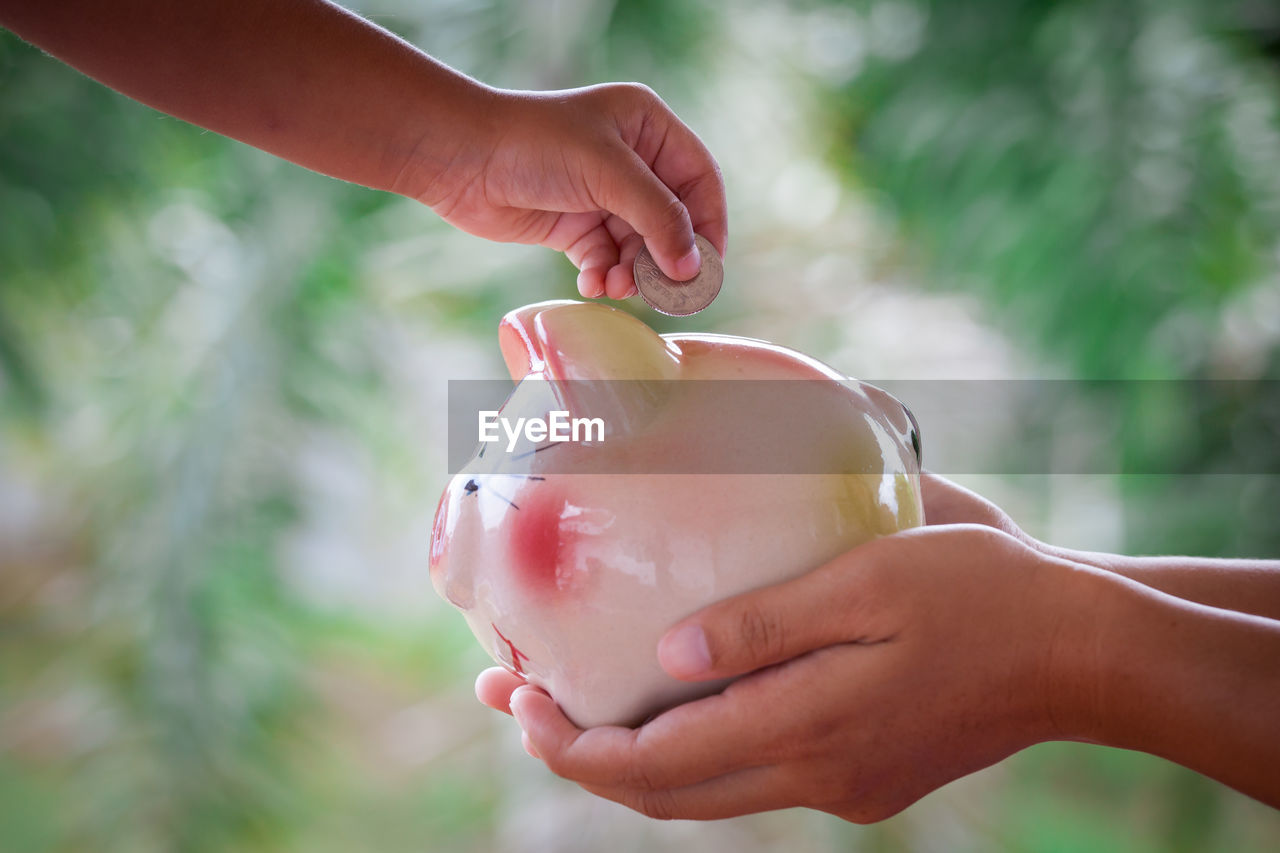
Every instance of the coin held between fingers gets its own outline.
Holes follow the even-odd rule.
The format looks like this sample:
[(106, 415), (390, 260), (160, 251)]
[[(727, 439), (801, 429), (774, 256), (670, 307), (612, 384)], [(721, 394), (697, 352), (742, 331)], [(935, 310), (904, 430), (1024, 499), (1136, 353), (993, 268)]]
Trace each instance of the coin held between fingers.
[(719, 293), (723, 279), (723, 265), (719, 254), (709, 241), (701, 235), (695, 235), (695, 241), (701, 256), (701, 266), (697, 275), (690, 280), (682, 282), (673, 280), (661, 272), (646, 246), (636, 256), (633, 267), (633, 274), (637, 290), (645, 302), (654, 309), (670, 316), (686, 316), (694, 314), (708, 307)]

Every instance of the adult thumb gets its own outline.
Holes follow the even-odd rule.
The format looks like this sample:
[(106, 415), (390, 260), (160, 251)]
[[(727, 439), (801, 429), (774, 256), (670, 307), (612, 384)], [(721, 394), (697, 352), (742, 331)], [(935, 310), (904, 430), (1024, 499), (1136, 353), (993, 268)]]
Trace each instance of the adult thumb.
[(819, 648), (842, 643), (866, 641), (870, 636), (864, 629), (871, 605), (856, 565), (848, 566), (850, 554), (794, 580), (756, 590), (710, 605), (677, 624), (665, 634), (658, 644), (658, 660), (669, 674), (682, 680), (696, 681), (736, 676), (791, 659)]

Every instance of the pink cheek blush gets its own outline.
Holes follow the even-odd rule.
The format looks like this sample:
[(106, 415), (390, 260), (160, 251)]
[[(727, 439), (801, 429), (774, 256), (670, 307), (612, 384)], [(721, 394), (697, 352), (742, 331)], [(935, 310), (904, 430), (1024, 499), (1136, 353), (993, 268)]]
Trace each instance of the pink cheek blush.
[(515, 579), (526, 592), (541, 598), (558, 596), (571, 588), (574, 580), (565, 561), (571, 545), (571, 533), (560, 524), (567, 502), (561, 492), (544, 481), (531, 491), (530, 495), (522, 501), (509, 530), (509, 546)]

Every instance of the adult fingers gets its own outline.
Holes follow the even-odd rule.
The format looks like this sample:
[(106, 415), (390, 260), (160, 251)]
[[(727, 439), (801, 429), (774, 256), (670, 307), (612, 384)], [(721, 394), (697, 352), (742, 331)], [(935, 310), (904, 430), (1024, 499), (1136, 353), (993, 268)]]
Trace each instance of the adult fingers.
[(830, 730), (829, 718), (847, 713), (849, 704), (836, 695), (872, 662), (847, 646), (821, 651), (785, 665), (746, 677), (729, 686), (723, 693), (675, 707), (634, 730), (615, 726), (580, 730), (561, 713), (549, 696), (534, 688), (518, 689), (511, 699), (512, 713), (551, 771), (584, 785), (640, 791), (655, 791), (692, 785), (751, 768), (802, 762), (825, 750), (822, 740)]
[(807, 804), (801, 793), (806, 787), (797, 777), (793, 768), (776, 766), (748, 768), (691, 785), (653, 790), (639, 790), (627, 787), (582, 784), (583, 788), (593, 794), (616, 802), (652, 818), (662, 820), (716, 820)]
[(1002, 509), (978, 494), (960, 485), (928, 471), (921, 471), (921, 484), (926, 523), (930, 525), (977, 524), (993, 528), (1009, 535), (1033, 547), (1038, 547), (1038, 543), (1019, 528)]
[(760, 714), (741, 703), (732, 703), (720, 695), (680, 706), (634, 730), (610, 725), (581, 730), (565, 717), (548, 695), (534, 688), (516, 690), (509, 704), (527, 739), (554, 773), (583, 785), (644, 791), (653, 791), (697, 783), (735, 771), (768, 763), (775, 752), (764, 743), (774, 735), (761, 725)]
[(843, 643), (874, 643), (893, 637), (892, 614), (882, 605), (879, 580), (884, 540), (877, 540), (852, 550), (820, 568), (791, 581), (749, 592), (706, 607), (674, 626), (659, 642), (658, 657), (665, 671), (677, 678), (696, 681), (734, 676), (786, 661), (817, 649)]
[(475, 681), (475, 693), (480, 702), (496, 710), (510, 714), (510, 699), (513, 692), (526, 683), (522, 678), (501, 667), (491, 667), (481, 672)]
[(953, 524), (910, 529), (869, 541), (794, 580), (767, 587), (713, 604), (680, 621), (659, 641), (658, 658), (664, 669), (674, 677), (694, 681), (731, 677), (795, 658), (813, 650), (845, 643), (872, 644), (894, 639), (907, 620), (912, 601), (926, 588), (919, 585), (928, 574), (992, 549), (1003, 549), (1015, 543), (1024, 551), (1031, 546), (1004, 530), (976, 524)]
[(989, 517), (984, 508), (986, 501), (974, 493), (955, 483), (931, 472), (922, 470), (920, 474), (921, 493), (925, 511), (926, 523), (934, 525), (960, 523), (986, 523)]

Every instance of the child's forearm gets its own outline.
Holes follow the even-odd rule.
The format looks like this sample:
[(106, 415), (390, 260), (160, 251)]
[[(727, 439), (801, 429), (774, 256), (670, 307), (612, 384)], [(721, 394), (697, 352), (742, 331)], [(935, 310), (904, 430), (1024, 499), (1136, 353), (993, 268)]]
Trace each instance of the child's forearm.
[(1215, 559), (1184, 557), (1133, 557), (1097, 552), (1083, 552), (1037, 543), (1040, 550), (1051, 555), (1111, 571), (1172, 595), (1199, 603), (1280, 620), (1280, 561)]
[(411, 159), (417, 159), (413, 174), (429, 177), (433, 168), (441, 168), (485, 116), (476, 101), (491, 91), (441, 64), (391, 34), (325, 0), (257, 0), (245, 4), (212, 0), (119, 0), (0, 0), (0, 24), (92, 77), (150, 106), (268, 151), (324, 174), (373, 187), (419, 193), (420, 187), (396, 187), (397, 179)]
[(1094, 598), (1098, 610), (1092, 635), (1081, 639), (1075, 653), (1096, 668), (1075, 708), (1084, 710), (1084, 739), (1159, 755), (1217, 779), (1271, 805), (1280, 806), (1280, 636), (1280, 622), (1193, 603), (1129, 583), (1127, 590)]

